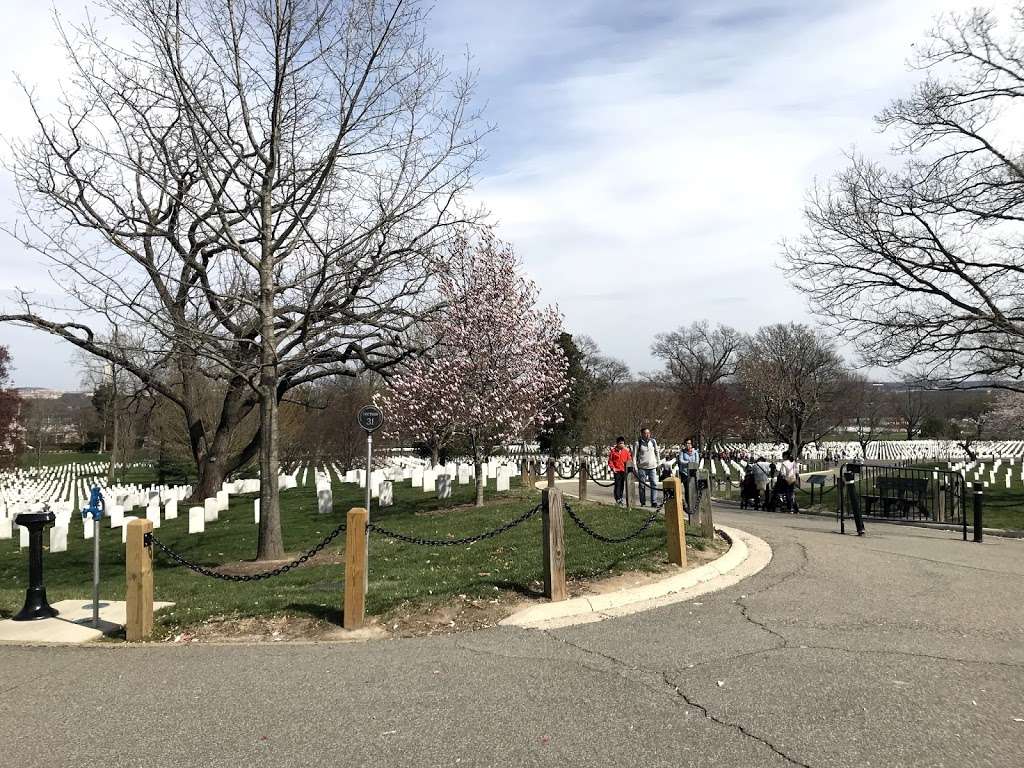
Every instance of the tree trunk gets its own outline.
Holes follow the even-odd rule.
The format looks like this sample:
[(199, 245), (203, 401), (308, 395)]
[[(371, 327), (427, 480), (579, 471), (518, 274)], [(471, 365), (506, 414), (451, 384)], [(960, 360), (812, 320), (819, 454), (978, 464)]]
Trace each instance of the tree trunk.
[(214, 460), (204, 460), (197, 463), (198, 479), (189, 501), (194, 504), (202, 504), (204, 499), (215, 497), (216, 493), (221, 490), (227, 475), (226, 466), (221, 462)]
[(260, 517), (257, 554), (257, 560), (273, 560), (283, 558), (284, 552), (280, 516), (279, 487), (278, 424), (276, 338), (274, 324), (273, 274), (270, 268), (271, 260), (266, 256), (260, 273), (261, 287), (260, 295), (261, 313), (261, 372), (259, 385), (260, 433)]
[(436, 466), (440, 463), (439, 450), (439, 445), (437, 440), (433, 440), (431, 446), (431, 453), (432, 467)]
[(108, 485), (115, 485), (115, 477), (116, 465), (120, 451), (119, 422), (118, 414), (115, 406), (113, 412), (111, 449), (109, 459), (107, 478)]
[(482, 463), (479, 457), (474, 457), (476, 492), (475, 506), (480, 507), (484, 506), (484, 491), (486, 482), (486, 478), (483, 473), (482, 468)]

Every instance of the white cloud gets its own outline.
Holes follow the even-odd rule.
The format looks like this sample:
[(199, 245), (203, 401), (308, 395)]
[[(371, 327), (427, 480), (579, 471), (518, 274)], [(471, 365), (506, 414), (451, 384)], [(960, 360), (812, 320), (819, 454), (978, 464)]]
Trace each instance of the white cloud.
[[(968, 9), (972, 0), (775, 0), (694, 4), (668, 0), (579, 0), (482, 3), (477, 0), (445, 0), (434, 12), (430, 38), (455, 58), (468, 43), (481, 74), (480, 96), (500, 130), (488, 140), (490, 159), (477, 192), (502, 223), (501, 235), (514, 243), (549, 301), (558, 302), (572, 330), (585, 333), (639, 370), (653, 367), (647, 348), (654, 333), (703, 317), (751, 330), (765, 322), (808, 319), (801, 300), (775, 268), (779, 238), (800, 232), (803, 195), (815, 177), (826, 177), (844, 163), (843, 152), (853, 144), (882, 153), (888, 140), (876, 134), (871, 116), (891, 98), (906, 92), (917, 76), (907, 72), (904, 61), (939, 11)], [(62, 71), (45, 7), (9, 0), (0, 4), (9, 27), (20, 30), (0, 53), (0, 73), (18, 69), (51, 89)], [(10, 343), (19, 366), (17, 382), (73, 386), (77, 376), (63, 365), (64, 347), (50, 367), (37, 361), (39, 342), (29, 351), (25, 334), (0, 327), (0, 343)], [(0, 253), (0, 289), (39, 280), (39, 269), (6, 242)], [(11, 107), (0, 119), (0, 134), (23, 131), (27, 117), (12, 85), (0, 78), (0, 92)]]

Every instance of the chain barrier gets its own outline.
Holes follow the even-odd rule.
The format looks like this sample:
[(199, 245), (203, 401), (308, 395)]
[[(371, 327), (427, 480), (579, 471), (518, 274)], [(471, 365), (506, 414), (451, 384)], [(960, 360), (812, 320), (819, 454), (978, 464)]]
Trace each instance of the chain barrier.
[(663, 513), (663, 505), (653, 509), (651, 513), (644, 521), (640, 527), (634, 531), (621, 537), (610, 537), (599, 533), (578, 517), (569, 504), (563, 504), (566, 512), (578, 527), (591, 537), (599, 541), (610, 544), (623, 543), (637, 538), (645, 532), (653, 523), (658, 516)]
[(563, 480), (570, 480), (574, 478), (578, 475), (579, 471), (579, 467), (577, 467), (568, 475), (563, 474), (556, 462), (555, 467), (556, 476)]
[(607, 482), (603, 482), (597, 479), (596, 476), (600, 467), (595, 463), (588, 464), (588, 479), (600, 487), (607, 488), (613, 487), (614, 483), (614, 479)]
[(411, 544), (434, 547), (457, 546), (475, 543), (479, 541), (495, 537), (515, 527), (541, 512), (543, 505), (539, 504), (511, 521), (495, 529), (473, 536), (457, 539), (431, 539), (409, 535), (389, 530), (373, 523), (367, 523), (367, 530), (377, 533), (383, 536)]
[(190, 561), (177, 553), (164, 544), (152, 533), (146, 533), (146, 544), (153, 544), (173, 561), (201, 575), (225, 581), (240, 582), (258, 581), (281, 575), (305, 563), (321, 551), (341, 533), (346, 530), (346, 522), (342, 522), (321, 541), (294, 560), (274, 569), (254, 574), (225, 574)]

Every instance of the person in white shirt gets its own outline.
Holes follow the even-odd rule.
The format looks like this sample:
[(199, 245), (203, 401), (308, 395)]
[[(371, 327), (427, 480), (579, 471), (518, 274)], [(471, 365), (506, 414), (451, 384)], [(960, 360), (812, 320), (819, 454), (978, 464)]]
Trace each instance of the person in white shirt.
[(779, 469), (779, 476), (776, 485), (776, 491), (782, 495), (785, 501), (786, 507), (785, 511), (792, 513), (797, 512), (794, 496), (799, 477), (799, 464), (793, 460), (790, 452), (786, 451), (783, 455), (783, 460)]
[(659, 451), (657, 443), (649, 428), (644, 428), (636, 444), (633, 455), (636, 471), (638, 477), (640, 504), (643, 507), (646, 503), (646, 490), (650, 488), (652, 508), (657, 506), (655, 489), (657, 485), (656, 471), (660, 463)]

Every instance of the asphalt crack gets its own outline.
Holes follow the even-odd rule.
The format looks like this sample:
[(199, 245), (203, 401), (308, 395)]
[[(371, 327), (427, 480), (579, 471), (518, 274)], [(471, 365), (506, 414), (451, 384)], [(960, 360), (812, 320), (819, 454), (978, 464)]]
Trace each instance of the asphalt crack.
[(767, 739), (751, 732), (741, 724), (725, 720), (710, 712), (706, 706), (699, 703), (684, 692), (678, 685), (671, 682), (667, 673), (663, 673), (662, 679), (665, 685), (673, 689), (677, 696), (689, 705), (702, 713), (704, 717), (721, 726), (735, 730), (745, 737), (753, 740), (765, 746), (775, 754), (789, 763), (804, 768), (813, 768), (809, 764), (801, 761), (791, 756)]
[[(597, 657), (613, 664), (620, 669), (644, 675), (657, 683), (656, 687), (642, 680), (620, 674), (618, 675), (635, 684), (640, 684), (649, 689), (671, 694), (672, 699), (678, 707), (680, 700), (698, 712), (706, 719), (720, 727), (729, 729), (748, 739), (760, 744), (791, 765), (801, 768), (812, 768), (811, 765), (789, 755), (769, 740), (747, 729), (744, 725), (727, 720), (710, 712), (707, 706), (701, 704), (683, 691), (680, 687), (669, 679), (669, 672), (659, 672), (629, 663), (613, 655), (592, 649), (557, 635), (548, 630), (543, 630), (545, 635), (555, 641), (575, 649), (589, 656)], [(766, 649), (758, 652), (769, 652), (774, 649)], [(589, 665), (582, 665), (590, 669), (595, 669)]]

